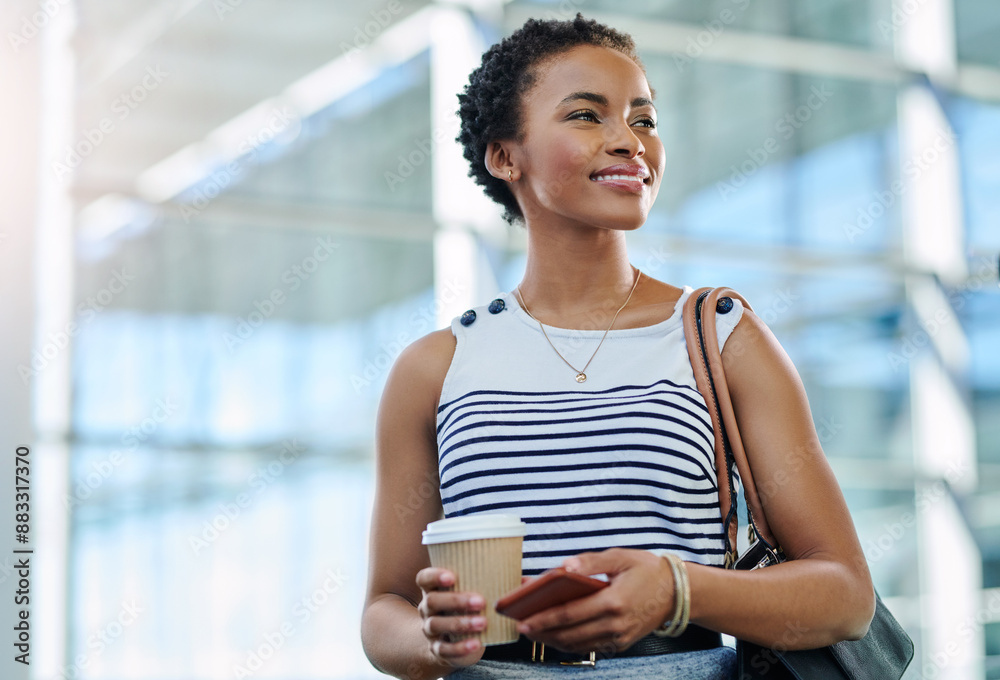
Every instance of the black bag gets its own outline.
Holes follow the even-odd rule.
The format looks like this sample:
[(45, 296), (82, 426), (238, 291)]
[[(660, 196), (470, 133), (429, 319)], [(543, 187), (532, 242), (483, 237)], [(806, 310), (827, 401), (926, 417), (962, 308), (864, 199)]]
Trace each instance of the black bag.
[[(720, 508), (724, 520), (726, 547), (726, 568), (750, 570), (770, 566), (786, 559), (769, 530), (744, 451), (723, 371), (721, 353), (718, 347), (714, 312), (702, 318), (702, 306), (725, 313), (732, 308), (732, 298), (738, 298), (747, 309), (752, 309), (742, 296), (728, 288), (702, 288), (692, 293), (684, 308), (684, 326), (690, 358), (699, 390), (707, 402), (716, 433), (716, 468), (718, 472)], [(767, 648), (737, 639), (739, 680), (829, 679), (834, 680), (899, 680), (911, 661), (914, 651), (912, 640), (884, 605), (876, 592), (876, 611), (867, 634), (860, 640), (839, 642), (825, 648), (785, 651)], [(736, 537), (738, 528), (736, 488), (734, 482), (734, 466), (744, 489), (750, 545), (745, 554), (737, 558)]]

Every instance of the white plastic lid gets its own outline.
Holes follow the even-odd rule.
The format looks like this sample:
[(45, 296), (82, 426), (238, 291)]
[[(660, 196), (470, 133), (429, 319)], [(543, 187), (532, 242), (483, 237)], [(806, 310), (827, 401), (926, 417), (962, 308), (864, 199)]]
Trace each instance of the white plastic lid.
[(480, 514), (447, 518), (430, 523), (422, 534), (424, 545), (493, 538), (522, 537), (526, 535), (527, 526), (517, 515), (501, 514)]

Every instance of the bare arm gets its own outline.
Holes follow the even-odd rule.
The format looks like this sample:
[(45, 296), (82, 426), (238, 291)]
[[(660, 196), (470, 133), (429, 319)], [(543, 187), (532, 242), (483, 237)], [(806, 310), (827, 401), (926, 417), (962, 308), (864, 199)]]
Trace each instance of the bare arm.
[[(453, 355), (455, 340), (449, 328), (430, 334), (411, 344), (401, 353), (390, 372), (379, 406), (376, 427), (376, 489), (371, 528), (368, 585), (362, 620), (362, 643), (367, 656), (376, 669), (396, 677), (417, 680), (440, 677), (481, 658), (481, 646), (471, 652), (460, 643), (450, 643), (441, 638), (443, 633), (476, 629), (473, 614), (477, 607), (470, 603), (471, 593), (438, 592), (447, 585), (445, 570), (431, 569), (426, 549), (421, 543), (421, 533), (428, 523), (442, 516), (437, 465), (436, 410), (443, 378)], [(466, 616), (442, 616), (444, 612), (466, 613)]]
[(789, 649), (824, 646), (843, 639), (858, 639), (865, 634), (874, 612), (874, 591), (866, 562), (846, 502), (820, 445), (804, 388), (795, 367), (769, 329), (754, 313), (747, 309), (723, 350), (723, 363), (741, 435), (769, 525), (790, 561), (753, 572), (717, 569), (693, 564), (689, 565), (693, 622), (768, 646), (779, 644)]

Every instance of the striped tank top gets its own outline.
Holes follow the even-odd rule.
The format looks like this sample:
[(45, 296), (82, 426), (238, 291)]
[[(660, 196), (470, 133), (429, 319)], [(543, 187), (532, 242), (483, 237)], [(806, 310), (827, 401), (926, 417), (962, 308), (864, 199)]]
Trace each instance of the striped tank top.
[[(444, 517), (489, 513), (517, 514), (528, 526), (522, 561), (523, 575), (534, 576), (577, 553), (619, 547), (674, 552), (685, 560), (710, 565), (723, 565), (724, 546), (714, 454), (714, 433), (707, 407), (696, 386), (683, 331), (682, 307), (694, 289), (687, 285), (670, 318), (648, 327), (611, 330), (587, 369), (585, 383), (575, 381), (576, 373), (555, 353), (536, 322), (521, 308), (515, 295), (505, 292), (487, 305), (476, 307), (451, 321), (457, 347), (445, 378), (437, 412), (438, 465)], [(596, 349), (605, 331), (562, 329), (545, 325), (547, 336), (571, 365), (583, 368)], [(732, 311), (716, 314), (720, 350), (742, 315), (742, 304), (734, 298)]]

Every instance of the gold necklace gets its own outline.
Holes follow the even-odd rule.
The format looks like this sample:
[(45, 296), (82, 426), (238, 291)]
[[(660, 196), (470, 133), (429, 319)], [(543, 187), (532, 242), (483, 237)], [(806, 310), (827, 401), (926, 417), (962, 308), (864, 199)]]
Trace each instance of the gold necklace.
[(562, 360), (572, 369), (577, 372), (576, 381), (582, 383), (586, 381), (587, 377), (585, 371), (593, 359), (613, 325), (619, 314), (628, 303), (642, 275), (641, 271), (633, 266), (637, 273), (635, 281), (627, 299), (615, 315), (612, 321), (601, 340), (597, 348), (582, 370), (578, 370), (569, 363), (558, 351), (545, 332), (544, 327), (541, 322), (532, 315), (524, 303), (518, 284), (516, 290), (519, 302), (521, 306), (528, 315), (538, 323), (546, 339)]

